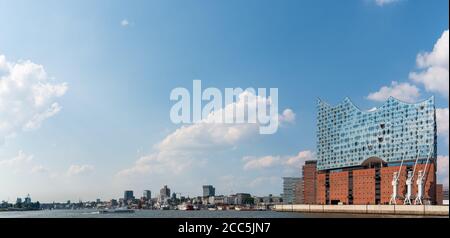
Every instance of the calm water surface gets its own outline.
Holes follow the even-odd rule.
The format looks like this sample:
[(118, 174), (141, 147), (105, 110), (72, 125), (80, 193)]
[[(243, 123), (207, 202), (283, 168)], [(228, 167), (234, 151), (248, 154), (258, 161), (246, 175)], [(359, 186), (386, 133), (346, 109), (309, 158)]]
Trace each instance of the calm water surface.
[(134, 213), (99, 214), (96, 210), (82, 209), (84, 210), (51, 210), (29, 211), (22, 211), (0, 212), (0, 218), (361, 218), (374, 217), (378, 218), (389, 217), (418, 217), (416, 216), (398, 216), (380, 215), (334, 214), (320, 214), (302, 213), (286, 212), (264, 211), (207, 211), (209, 210), (191, 211), (165, 210), (138, 210)]

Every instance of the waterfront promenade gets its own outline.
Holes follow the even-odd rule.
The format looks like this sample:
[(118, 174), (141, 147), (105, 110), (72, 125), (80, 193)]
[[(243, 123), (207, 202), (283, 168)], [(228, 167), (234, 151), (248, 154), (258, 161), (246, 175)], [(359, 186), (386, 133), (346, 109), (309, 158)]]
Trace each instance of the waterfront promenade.
[(449, 216), (449, 206), (427, 205), (317, 205), (299, 204), (294, 205), (275, 205), (274, 210), (281, 212), (289, 212), (312, 213), (337, 213), (360, 214), (374, 214), (397, 215), (407, 215), (430, 216)]

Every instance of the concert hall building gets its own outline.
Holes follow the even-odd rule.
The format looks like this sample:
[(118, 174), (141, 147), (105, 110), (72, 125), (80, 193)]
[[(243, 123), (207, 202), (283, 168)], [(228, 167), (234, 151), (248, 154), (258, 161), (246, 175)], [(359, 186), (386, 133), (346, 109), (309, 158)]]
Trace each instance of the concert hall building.
[[(407, 103), (391, 97), (381, 107), (367, 111), (362, 111), (347, 98), (341, 103), (334, 107), (318, 99), (317, 111), (317, 157), (315, 183), (305, 183), (304, 190), (315, 190), (315, 204), (390, 204), (403, 204), (407, 191), (407, 181), (409, 177), (412, 200), (418, 195), (418, 190), (422, 191), (423, 204), (436, 204), (436, 178), (437, 136), (436, 117), (434, 97), (418, 103)], [(422, 182), (419, 186), (418, 178), (422, 178)], [(398, 175), (396, 180), (393, 175)], [(396, 197), (394, 194), (396, 186)]]

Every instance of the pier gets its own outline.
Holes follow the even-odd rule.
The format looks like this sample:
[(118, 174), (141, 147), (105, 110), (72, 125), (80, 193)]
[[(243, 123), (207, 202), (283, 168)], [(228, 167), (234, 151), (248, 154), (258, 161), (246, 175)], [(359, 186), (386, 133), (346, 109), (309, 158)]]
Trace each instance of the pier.
[(449, 216), (449, 206), (429, 205), (317, 205), (299, 204), (294, 205), (275, 205), (273, 210), (281, 212), (292, 212), (315, 213), (340, 213), (363, 214), (374, 214), (397, 215), (407, 215), (430, 216)]

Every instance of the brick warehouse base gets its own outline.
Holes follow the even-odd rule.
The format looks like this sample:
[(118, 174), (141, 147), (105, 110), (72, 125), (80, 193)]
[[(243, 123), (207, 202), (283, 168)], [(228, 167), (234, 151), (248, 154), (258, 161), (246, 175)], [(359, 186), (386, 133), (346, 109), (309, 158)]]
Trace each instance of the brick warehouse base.
[[(398, 182), (398, 195), (397, 204), (402, 204), (407, 190), (406, 185), (407, 172), (414, 170), (414, 165), (403, 165), (400, 170), (400, 166), (383, 167), (378, 169), (379, 171), (377, 176), (377, 169), (373, 168), (359, 168), (336, 172), (322, 171), (318, 171), (316, 189), (316, 204), (345, 204), (364, 205), (389, 204), (390, 199), (393, 191), (392, 184), (393, 173), (400, 171), (400, 176)], [(429, 163), (427, 167), (425, 184), (424, 189), (424, 196), (423, 200), (431, 204), (436, 204), (436, 168), (434, 163)], [(412, 194), (414, 198), (417, 193), (417, 186), (416, 181), (418, 172), (425, 169), (425, 164), (417, 164), (412, 189)]]

